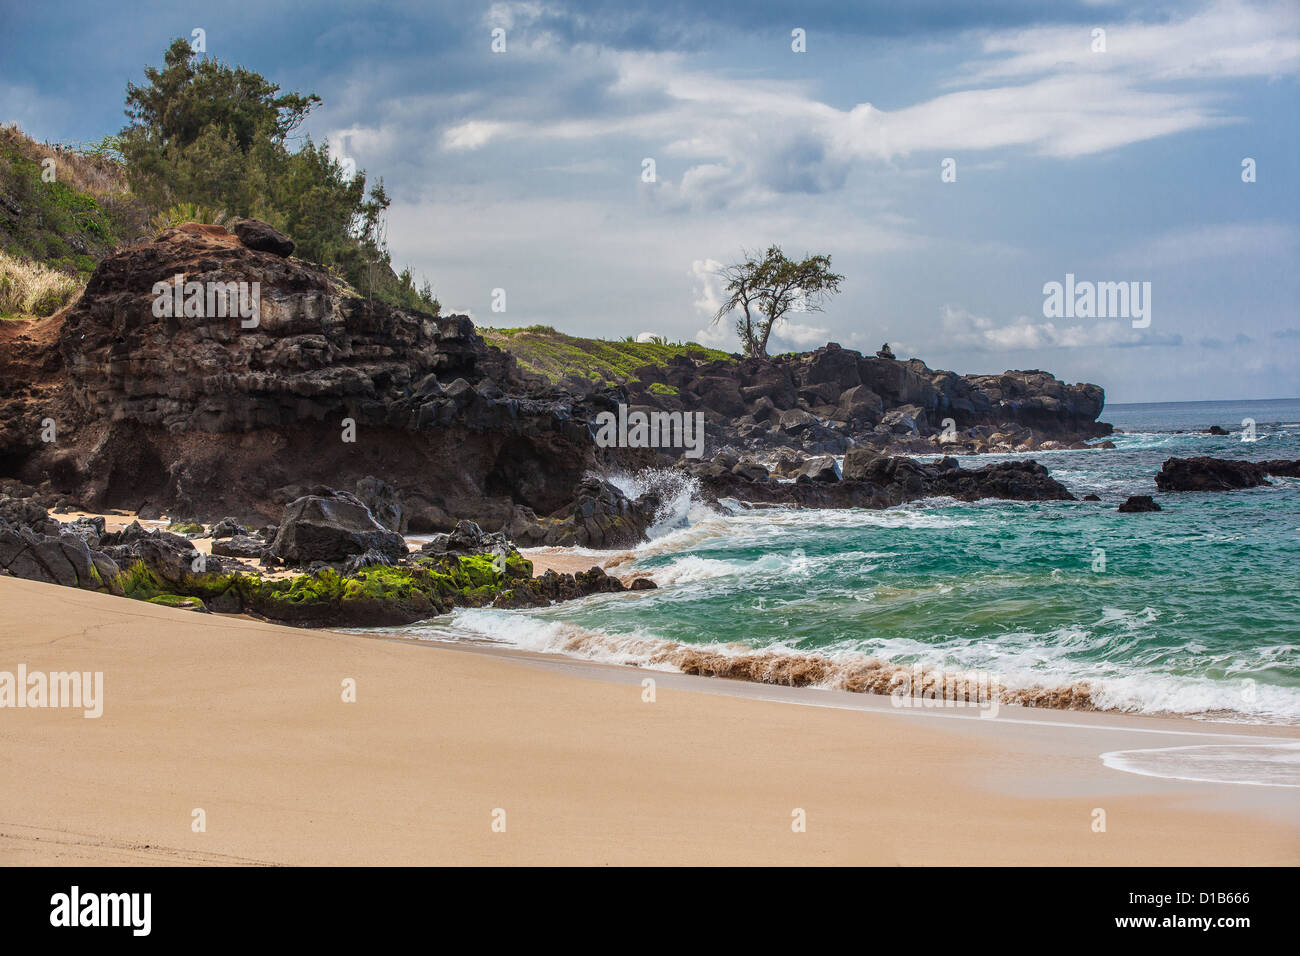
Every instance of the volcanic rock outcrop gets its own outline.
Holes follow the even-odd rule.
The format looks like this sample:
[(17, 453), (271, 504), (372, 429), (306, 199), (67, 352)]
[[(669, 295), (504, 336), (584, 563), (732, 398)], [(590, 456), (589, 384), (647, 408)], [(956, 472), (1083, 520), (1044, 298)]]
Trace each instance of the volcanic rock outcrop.
[(1141, 513), (1158, 512), (1162, 510), (1161, 506), (1153, 500), (1152, 496), (1138, 495), (1129, 497), (1117, 507), (1117, 511), (1121, 513)]
[[(496, 528), (571, 506), (582, 476), (601, 463), (582, 408), (519, 371), (511, 356), (485, 344), (466, 316), (437, 317), (372, 302), (337, 284), (324, 268), (262, 249), (273, 244), (263, 230), (244, 228), (256, 249), (218, 226), (188, 224), (104, 260), (80, 300), (57, 318), (57, 342), (31, 343), (23, 366), (3, 370), (14, 379), (39, 378), (45, 385), (39, 394), (6, 390), (13, 416), (0, 447), (0, 472), (65, 496), (88, 509), (124, 508), (149, 516), (168, 511), (211, 521), (228, 514), (251, 526), (279, 519), (284, 506), (318, 486), (357, 488), (398, 531), (450, 531), (462, 517)], [(259, 301), (255, 318), (240, 309), (239, 284)], [(42, 436), (42, 422), (54, 423), (54, 441)]]
[(904, 456), (878, 455), (861, 448), (852, 450), (842, 466), (843, 478), (824, 466), (815, 465), (815, 476), (803, 472), (792, 482), (764, 478), (752, 479), (719, 461), (684, 469), (695, 474), (706, 497), (714, 499), (733, 498), (738, 501), (820, 508), (884, 508), (927, 497), (947, 496), (966, 501), (988, 498), (1029, 501), (1076, 500), (1066, 487), (1051, 477), (1046, 467), (1031, 460), (1005, 461), (975, 469), (962, 469), (954, 458), (948, 457), (929, 465)]
[(628, 402), (640, 409), (704, 411), (712, 444), (753, 448), (788, 446), (810, 453), (843, 452), (856, 443), (872, 444), (879, 450), (933, 451), (936, 444), (948, 451), (1030, 450), (1052, 441), (1057, 448), (1110, 434), (1111, 426), (1097, 421), (1104, 404), (1104, 390), (1092, 384), (1069, 385), (1042, 371), (1008, 371), (998, 375), (965, 375), (930, 368), (918, 359), (899, 361), (891, 357), (865, 356), (832, 343), (804, 355), (700, 363), (681, 356), (664, 367), (639, 370), (638, 381), (627, 386)]
[[(52, 318), (0, 331), (0, 476), (17, 479), (46, 502), (92, 510), (127, 509), (147, 518), (168, 513), (207, 522), (231, 518), (226, 558), (310, 560), (292, 544), (309, 515), (289, 513), (289, 527), (253, 537), (243, 532), (277, 522), (293, 502), (348, 488), (377, 525), (330, 553), (353, 561), (386, 559), (401, 533), (452, 532), (465, 519), (519, 543), (621, 548), (642, 540), (663, 504), (655, 493), (632, 498), (598, 475), (682, 462), (679, 449), (597, 447), (593, 423), (597, 413), (619, 407), (704, 414), (710, 448), (793, 453), (774, 469), (799, 479), (788, 486), (769, 479), (768, 465), (734, 456), (702, 466), (708, 494), (814, 506), (884, 506), (928, 494), (1046, 498), (1069, 496), (1034, 463), (978, 470), (925, 465), (879, 452), (1011, 450), (1068, 446), (1110, 431), (1096, 420), (1105, 397), (1096, 385), (1068, 385), (1039, 370), (968, 377), (832, 345), (799, 356), (701, 361), (686, 357), (640, 370), (623, 386), (555, 385), (522, 370), (511, 355), (485, 343), (467, 316), (436, 316), (379, 303), (341, 284), (325, 268), (292, 258), (292, 240), (253, 220), (232, 227), (186, 224), (104, 259), (79, 300)], [(849, 451), (843, 471), (829, 455)]]
[(1155, 479), (1158, 488), (1164, 491), (1220, 491), (1241, 489), (1270, 484), (1267, 476), (1300, 477), (1300, 460), (1277, 460), (1254, 462), (1201, 456), (1190, 458), (1171, 458), (1165, 461)]

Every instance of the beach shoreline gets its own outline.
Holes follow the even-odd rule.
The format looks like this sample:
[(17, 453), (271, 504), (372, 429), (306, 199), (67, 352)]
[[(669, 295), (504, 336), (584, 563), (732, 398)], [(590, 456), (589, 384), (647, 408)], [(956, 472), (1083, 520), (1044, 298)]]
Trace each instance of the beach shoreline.
[[(92, 719), (66, 709), (0, 709), (5, 779), (0, 824), (0, 864), (726, 864), (730, 863), (991, 864), (1294, 864), (1300, 861), (1300, 818), (1291, 789), (1166, 780), (1110, 769), (1099, 756), (1115, 749), (1164, 748), (1214, 740), (1295, 741), (1300, 730), (1160, 718), (1008, 708), (997, 718), (898, 711), (880, 696), (741, 683), (511, 651), (289, 628), (236, 617), (198, 614), (10, 578), (0, 578), (0, 669), (104, 672), (103, 717)], [(355, 703), (341, 700), (346, 680), (355, 680)], [(195, 810), (203, 810), (205, 831), (193, 830)]]

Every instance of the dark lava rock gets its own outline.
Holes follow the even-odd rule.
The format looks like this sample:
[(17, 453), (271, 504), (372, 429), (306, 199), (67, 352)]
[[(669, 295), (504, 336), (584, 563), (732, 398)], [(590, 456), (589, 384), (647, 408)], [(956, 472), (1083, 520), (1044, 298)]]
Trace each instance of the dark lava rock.
[(352, 557), (344, 565), (343, 572), (345, 576), (351, 576), (356, 574), (360, 571), (372, 567), (383, 567), (392, 566), (393, 562), (388, 556), (374, 549), (370, 549), (363, 553)]
[(1097, 502), (1101, 500), (1099, 496), (1090, 493), (1083, 496), (1082, 501)]
[(1151, 496), (1138, 495), (1130, 497), (1117, 508), (1120, 513), (1134, 513), (1157, 512), (1162, 510), (1159, 504), (1155, 503)]
[(188, 539), (162, 530), (147, 530), (134, 521), (131, 526), (120, 532), (106, 534), (102, 538), (103, 552), (121, 568), (126, 569), (141, 562), (162, 582), (173, 585), (186, 584), (197, 576), (223, 574), (227, 569), (219, 557), (199, 553)]
[(970, 501), (988, 497), (1015, 500), (1074, 500), (1074, 496), (1059, 482), (1052, 478), (1046, 467), (1032, 460), (1014, 460), (1001, 462), (978, 469), (954, 469), (941, 472), (930, 483), (930, 494), (947, 495), (963, 500)]
[(214, 540), (211, 551), (214, 555), (227, 556), (240, 559), (259, 560), (273, 557), (271, 550), (264, 541), (246, 534), (238, 534), (230, 537)]
[(334, 492), (329, 496), (308, 495), (291, 502), (286, 509), (272, 546), (273, 554), (290, 563), (305, 564), (315, 561), (343, 561), (350, 557), (373, 549), (395, 560), (409, 553), (405, 541), (401, 535), (382, 526), (356, 496), (346, 492)]
[(611, 576), (599, 567), (593, 567), (587, 571), (574, 574), (560, 574), (553, 570), (549, 570), (539, 577), (523, 579), (515, 582), (511, 590), (494, 601), (494, 606), (511, 608), (543, 606), (556, 601), (570, 600), (596, 593), (616, 593), (628, 590), (618, 579)]
[(356, 482), (356, 495), (366, 506), (378, 522), (386, 528), (400, 533), (406, 530), (404, 513), (399, 493), (392, 486), (380, 479), (367, 475)]
[(796, 478), (805, 478), (812, 481), (829, 482), (836, 482), (840, 480), (840, 474), (834, 458), (828, 455), (808, 459), (798, 471)]
[(841, 469), (841, 476), (843, 480), (864, 480), (867, 476), (867, 468), (872, 462), (881, 457), (880, 453), (866, 446), (855, 446), (846, 453)]
[[(658, 495), (648, 492), (633, 501), (612, 483), (589, 475), (578, 485), (573, 503), (556, 512), (535, 528), (525, 529), (523, 536), (515, 535), (516, 540), (528, 539), (542, 545), (605, 548), (627, 547), (644, 540), (646, 531), (654, 522), (661, 500)], [(765, 483), (750, 482), (731, 474), (729, 470), (722, 469), (722, 473), (735, 482), (752, 487), (762, 487)]]
[[(1165, 461), (1160, 472), (1154, 480), (1161, 491), (1219, 491), (1249, 488), (1267, 484), (1268, 463), (1223, 459), (1204, 456), (1191, 458), (1171, 458)], [(1296, 465), (1300, 462), (1290, 463), (1280, 462), (1279, 465)]]
[(1205, 433), (1207, 434), (1219, 436), (1226, 436), (1231, 433), (1227, 430), (1220, 426), (1214, 425), (1206, 429)]
[(245, 247), (257, 251), (265, 252), (287, 259), (293, 252), (296, 246), (295, 242), (263, 221), (252, 219), (240, 219), (231, 224), (230, 231), (234, 233)]
[(741, 461), (732, 467), (731, 472), (736, 475), (750, 481), (764, 481), (768, 479), (769, 475), (767, 468), (757, 462), (747, 461)]
[(255, 532), (239, 524), (233, 517), (225, 517), (211, 527), (209, 534), (212, 539), (230, 538), (236, 536), (250, 536)]
[(513, 547), (502, 532), (485, 533), (478, 524), (471, 521), (463, 520), (458, 522), (452, 532), (436, 535), (421, 547), (422, 552), (431, 554), (474, 555), (489, 553), (498, 554), (508, 554)]
[(0, 521), (0, 569), (20, 578), (65, 586), (96, 590), (118, 573), (118, 565), (101, 553), (92, 551), (85, 538), (74, 534), (46, 535)]

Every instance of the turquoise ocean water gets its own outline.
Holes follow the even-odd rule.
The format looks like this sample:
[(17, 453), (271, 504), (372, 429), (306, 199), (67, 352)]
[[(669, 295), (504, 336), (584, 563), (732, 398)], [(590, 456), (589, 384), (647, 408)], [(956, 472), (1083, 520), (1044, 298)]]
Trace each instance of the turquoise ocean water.
[[(1300, 480), (1276, 478), (1274, 486), (1236, 492), (1157, 494), (1153, 479), (1166, 457), (1201, 455), (1247, 459), (1300, 458), (1300, 401), (1108, 405), (1102, 417), (1123, 430), (1113, 451), (1068, 451), (962, 457), (964, 468), (1010, 457), (1034, 457), (1077, 496), (1095, 492), (1102, 502), (960, 502), (936, 499), (882, 511), (712, 510), (694, 500), (687, 485), (673, 486), (654, 539), (622, 557), (616, 573), (645, 572), (660, 585), (657, 591), (595, 597), (536, 611), (467, 610), (401, 631), (422, 639), (492, 641), (534, 650), (668, 668), (662, 647), (701, 646), (729, 654), (815, 655), (849, 663), (871, 657), (896, 665), (991, 673), (1008, 688), (1086, 686), (1093, 702), (1102, 708), (1270, 723), (1300, 723)], [(1115, 507), (1131, 494), (1153, 494), (1165, 510), (1157, 514), (1120, 515)], [(1242, 419), (1255, 421), (1256, 441), (1243, 441)], [(1233, 431), (1225, 438), (1199, 433), (1213, 423)]]

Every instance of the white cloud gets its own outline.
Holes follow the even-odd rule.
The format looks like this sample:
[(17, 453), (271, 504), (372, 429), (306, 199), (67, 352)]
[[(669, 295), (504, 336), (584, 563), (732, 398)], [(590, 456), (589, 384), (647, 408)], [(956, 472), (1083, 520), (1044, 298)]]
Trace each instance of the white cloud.
[[(627, 135), (647, 141), (659, 157), (684, 160), (687, 165), (675, 183), (662, 178), (654, 198), (663, 204), (705, 209), (766, 201), (783, 193), (812, 193), (837, 190), (855, 165), (886, 162), (920, 151), (971, 152), (1011, 147), (1062, 158), (1092, 154), (1172, 134), (1237, 121), (1222, 109), (1219, 94), (1198, 81), (1207, 77), (1278, 76), (1300, 72), (1300, 42), (1294, 5), (1250, 4), (1228, 0), (1189, 17), (1158, 23), (1108, 24), (1107, 53), (1092, 53), (1089, 27), (1057, 27), (989, 33), (983, 40), (983, 56), (966, 66), (958, 82), (964, 87), (899, 109), (885, 111), (866, 101), (843, 110), (818, 99), (801, 82), (768, 80), (691, 67), (686, 57), (676, 52), (629, 52), (593, 46), (565, 50), (566, 66), (576, 66), (619, 107), (596, 115), (539, 116), (511, 107), (511, 123), (485, 118), (458, 123), (443, 134), (444, 149), (479, 149), (502, 139), (568, 141)], [(515, 4), (532, 23), (545, 11), (540, 4)]]
[(479, 149), (511, 128), (510, 124), (500, 122), (480, 120), (471, 120), (450, 127), (444, 131), (442, 138), (442, 147), (450, 151)]
[[(1288, 0), (1261, 3), (1238, 0), (1221, 0), (1184, 19), (1160, 23), (1109, 22), (1100, 15), (1094, 26), (1036, 28), (990, 34), (982, 44), (985, 53), (997, 58), (972, 65), (962, 82), (983, 82), (1063, 72), (1119, 73), (1145, 81), (1221, 77), (1274, 77), (1295, 73), (1300, 67), (1300, 8)], [(1092, 52), (1092, 29), (1105, 28), (1106, 52)]]
[(826, 344), (830, 338), (830, 330), (825, 327), (817, 327), (790, 321), (786, 321), (778, 324), (773, 330), (772, 335), (775, 339), (805, 348), (815, 348)]
[(710, 317), (717, 313), (724, 300), (724, 284), (722, 278), (717, 274), (723, 267), (722, 263), (712, 259), (697, 259), (692, 262), (690, 273), (697, 283), (697, 297), (693, 303), (696, 308)]

